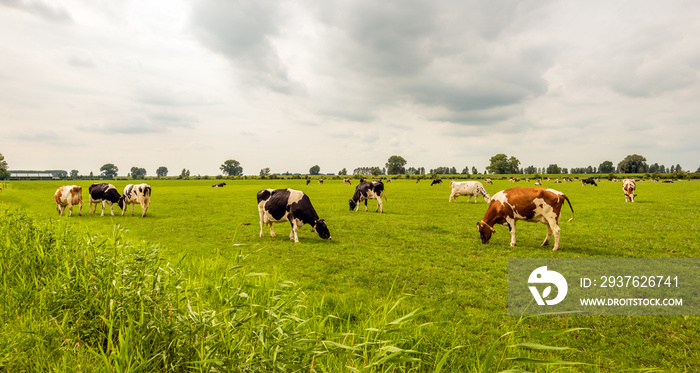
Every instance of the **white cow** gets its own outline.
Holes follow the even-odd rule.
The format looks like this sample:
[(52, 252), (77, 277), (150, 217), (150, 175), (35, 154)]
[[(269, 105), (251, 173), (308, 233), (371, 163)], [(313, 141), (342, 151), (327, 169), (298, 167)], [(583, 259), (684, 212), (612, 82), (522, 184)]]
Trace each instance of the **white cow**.
[(135, 203), (136, 204), (140, 204), (142, 209), (142, 217), (145, 217), (148, 208), (150, 204), (151, 188), (149, 185), (144, 183), (144, 184), (135, 185), (131, 184), (125, 186), (123, 194), (118, 203), (122, 210), (122, 217), (126, 211), (128, 205), (132, 203), (132, 209), (131, 213), (133, 217)]
[(477, 181), (454, 182), (453, 179), (450, 183), (452, 190), (450, 195), (449, 202), (456, 199), (459, 196), (468, 196), (468, 203), (472, 196), (474, 197), (474, 203), (476, 203), (479, 195), (483, 196), (486, 203), (490, 203), (490, 195), (486, 191), (481, 183)]

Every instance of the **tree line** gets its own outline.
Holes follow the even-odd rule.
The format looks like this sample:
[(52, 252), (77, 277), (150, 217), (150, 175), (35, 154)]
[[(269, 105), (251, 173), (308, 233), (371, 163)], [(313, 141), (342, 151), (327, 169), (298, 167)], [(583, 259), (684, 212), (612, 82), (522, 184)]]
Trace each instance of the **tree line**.
[[(609, 174), (613, 173), (660, 174), (672, 173), (683, 174), (687, 172), (680, 164), (668, 166), (656, 164), (648, 164), (646, 158), (637, 154), (628, 155), (615, 166), (612, 161), (606, 160), (596, 167), (591, 166), (566, 168), (553, 163), (545, 167), (536, 167), (532, 165), (525, 167), (521, 167), (521, 162), (515, 157), (501, 153), (493, 156), (489, 159), (489, 164), (482, 174)], [(427, 173), (425, 167), (406, 167), (408, 162), (404, 157), (397, 155), (392, 155), (383, 166), (366, 166), (353, 169), (352, 175), (371, 175), (375, 176), (386, 175), (458, 175), (476, 175), (480, 173), (475, 166), (465, 166), (460, 170), (455, 167), (443, 166), (429, 169)], [(243, 168), (240, 162), (233, 159), (225, 160), (219, 167), (223, 175), (231, 177), (243, 176)], [(117, 177), (119, 168), (111, 162), (103, 165), (97, 178), (112, 179)], [(126, 176), (133, 179), (144, 179), (148, 173), (145, 168), (134, 166)], [(92, 179), (96, 178), (91, 171), (88, 176), (80, 176), (78, 170), (71, 170), (70, 173), (60, 171), (59, 177), (75, 179), (84, 178)], [(8, 179), (10, 175), (4, 156), (0, 153), (0, 179)], [(282, 174), (272, 174), (269, 167), (260, 170), (259, 178), (275, 178), (279, 175), (293, 175), (289, 172)], [(168, 167), (161, 166), (156, 171), (156, 177), (168, 177)], [(321, 167), (314, 164), (309, 170), (308, 175), (321, 175)], [(183, 168), (178, 178), (185, 179), (190, 177), (190, 170)], [(348, 175), (348, 169), (344, 168), (337, 172), (337, 175)], [(700, 173), (700, 167), (697, 168), (696, 173)], [(335, 175), (333, 172), (326, 175)]]

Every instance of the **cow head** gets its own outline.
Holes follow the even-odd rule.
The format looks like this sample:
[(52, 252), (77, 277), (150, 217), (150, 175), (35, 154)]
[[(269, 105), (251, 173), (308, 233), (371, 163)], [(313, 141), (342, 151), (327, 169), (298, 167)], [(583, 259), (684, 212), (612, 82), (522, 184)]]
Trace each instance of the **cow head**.
[(313, 230), (323, 239), (330, 239), (331, 237), (329, 230), (324, 220), (323, 219), (319, 219), (314, 221)]
[(120, 197), (118, 201), (118, 205), (123, 211), (126, 208), (125, 203), (125, 196), (120, 196)]
[(482, 243), (485, 244), (489, 241), (492, 235), (495, 231), (495, 229), (484, 222), (480, 220), (477, 224), (477, 225)]
[(357, 204), (353, 199), (350, 199), (349, 201), (350, 211), (354, 210), (356, 208)]

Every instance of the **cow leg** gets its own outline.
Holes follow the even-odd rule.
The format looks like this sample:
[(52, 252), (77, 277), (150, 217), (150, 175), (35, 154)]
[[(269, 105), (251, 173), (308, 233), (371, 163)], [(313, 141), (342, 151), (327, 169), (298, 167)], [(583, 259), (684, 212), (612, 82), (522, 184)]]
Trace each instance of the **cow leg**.
[(378, 197), (377, 200), (377, 210), (375, 210), (375, 212), (380, 211), (380, 213), (383, 213), (383, 203), (381, 197)]
[(111, 216), (114, 216), (114, 212), (113, 209), (114, 203), (110, 203), (110, 210)]
[(551, 229), (553, 232), (555, 240), (554, 247), (552, 251), (556, 251), (559, 249), (560, 235), (561, 228), (554, 222), (553, 226)]
[(128, 207), (128, 205), (126, 201), (127, 200), (124, 200), (123, 205), (121, 216), (124, 216), (124, 214), (126, 211)]
[(148, 206), (145, 202), (140, 203), (142, 210), (142, 217), (145, 217), (147, 212)]
[(452, 194), (451, 192), (450, 197), (448, 202), (452, 202), (454, 199), (456, 202), (456, 197), (458, 196), (453, 193)]
[(550, 225), (549, 222), (545, 222), (545, 224), (547, 227), (547, 234), (545, 239), (542, 243), (541, 246), (546, 246), (548, 243), (553, 231), (552, 230)]
[(89, 214), (91, 214), (91, 215), (95, 212), (96, 208), (96, 203), (91, 200), (90, 199), (89, 206)]
[(79, 216), (82, 216), (82, 213), (83, 203), (81, 199), (79, 202)]
[(102, 200), (102, 207), (101, 216), (104, 216), (105, 204), (106, 203), (105, 200)]
[(364, 200), (365, 208), (366, 213), (368, 211), (367, 202), (368, 204), (368, 199), (366, 199)]
[(135, 201), (132, 205), (131, 216), (132, 216), (134, 215), (135, 203), (136, 205)]
[(295, 219), (291, 218), (293, 219), (290, 219), (291, 229), (289, 238), (295, 242), (296, 243), (298, 243), (299, 242), (297, 233), (298, 229), (298, 227)]
[(268, 223), (270, 231), (270, 236), (272, 237), (276, 237), (276, 235), (273, 229), (273, 225), (272, 221), (268, 221)]
[(72, 207), (73, 207), (72, 203), (69, 202), (68, 207), (69, 211), (69, 215), (67, 216), (71, 217), (72, 215)]
[(511, 239), (510, 246), (515, 248), (516, 244), (516, 240), (515, 236), (516, 228), (516, 219), (506, 218), (506, 221), (509, 227), (509, 230), (511, 235)]
[(59, 213), (59, 215), (63, 215), (64, 211), (64, 209), (65, 207), (59, 204), (57, 204), (57, 209)]

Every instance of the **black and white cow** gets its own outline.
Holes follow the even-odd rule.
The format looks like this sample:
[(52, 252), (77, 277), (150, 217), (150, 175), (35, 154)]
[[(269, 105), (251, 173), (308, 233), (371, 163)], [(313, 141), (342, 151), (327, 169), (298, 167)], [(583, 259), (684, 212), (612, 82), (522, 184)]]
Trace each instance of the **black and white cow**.
[(438, 178), (434, 179), (433, 180), (431, 183), (431, 186), (438, 184), (442, 184), (442, 179)]
[(223, 183), (220, 183), (212, 185), (212, 187), (223, 187), (227, 184), (225, 182), (221, 182)]
[(292, 226), (289, 238), (295, 242), (299, 242), (297, 233), (298, 228), (306, 224), (310, 224), (315, 232), (323, 239), (332, 239), (325, 221), (319, 217), (312, 205), (309, 197), (300, 191), (291, 189), (265, 189), (257, 192), (257, 197), (260, 220), (260, 237), (263, 238), (263, 227), (265, 224), (269, 225), (271, 237), (276, 236), (273, 230), (273, 223), (289, 221)]
[(382, 197), (386, 198), (384, 195), (384, 184), (380, 181), (365, 182), (365, 181), (357, 185), (354, 195), (349, 201), (350, 210), (359, 210), (359, 206), (363, 200), (365, 204), (365, 211), (367, 211), (367, 199), (377, 199), (377, 209), (375, 212), (383, 213), (383, 208)]
[(104, 216), (105, 204), (109, 204), (111, 216), (114, 216), (113, 205), (120, 202), (121, 196), (114, 185), (106, 183), (95, 183), (89, 186), (89, 206), (90, 214), (94, 213), (98, 204), (102, 203), (102, 209), (101, 216)]
[(127, 185), (124, 189), (123, 194), (119, 201), (119, 205), (122, 209), (122, 216), (123, 216), (129, 204), (132, 204), (132, 208), (131, 215), (133, 216), (135, 204), (140, 204), (142, 209), (142, 217), (145, 217), (150, 204), (151, 188), (149, 185), (144, 183), (136, 185), (132, 184)]
[(586, 184), (597, 186), (597, 185), (596, 181), (592, 178), (588, 178), (586, 179), (581, 179), (582, 185), (588, 185)]

